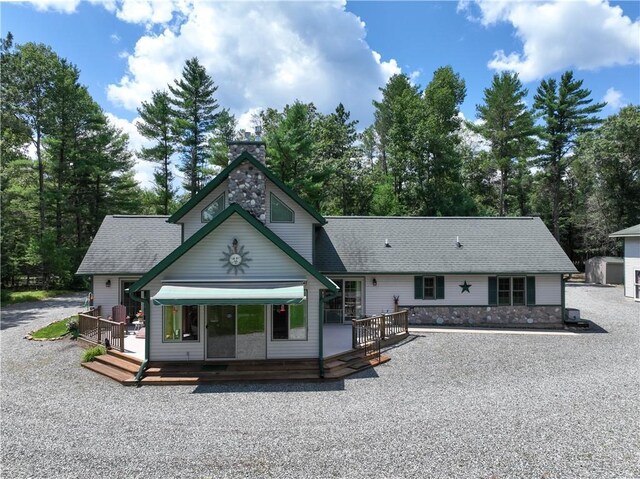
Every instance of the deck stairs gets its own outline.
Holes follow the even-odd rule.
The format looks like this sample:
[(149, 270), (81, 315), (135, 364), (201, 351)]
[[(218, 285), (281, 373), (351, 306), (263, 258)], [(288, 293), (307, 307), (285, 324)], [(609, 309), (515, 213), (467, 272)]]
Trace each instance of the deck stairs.
[[(353, 350), (324, 359), (324, 378), (320, 378), (319, 373), (318, 361), (313, 359), (289, 360), (235, 361), (220, 361), (212, 362), (194, 361), (187, 363), (151, 362), (139, 384), (144, 385), (193, 385), (226, 382), (274, 382), (307, 381), (338, 380), (389, 361), (390, 357), (384, 354), (366, 355), (362, 350)], [(82, 366), (119, 382), (124, 385), (137, 385), (135, 378), (141, 364), (140, 360), (129, 355), (110, 350), (107, 354), (96, 357), (93, 362), (83, 363)]]

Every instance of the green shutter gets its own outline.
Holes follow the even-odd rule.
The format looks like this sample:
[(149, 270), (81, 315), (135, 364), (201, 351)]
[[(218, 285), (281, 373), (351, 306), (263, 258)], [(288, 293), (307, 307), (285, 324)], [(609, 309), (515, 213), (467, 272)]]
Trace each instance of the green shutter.
[(436, 299), (444, 299), (445, 297), (445, 287), (444, 276), (436, 276)]
[(415, 276), (414, 279), (414, 298), (417, 299), (423, 299), (424, 288), (423, 287), (423, 277), (421, 276)]
[(489, 277), (488, 280), (488, 304), (491, 305), (497, 305), (497, 277)]
[(536, 303), (535, 280), (535, 276), (528, 276), (526, 280), (527, 282), (526, 286), (527, 290), (527, 305), (535, 305)]

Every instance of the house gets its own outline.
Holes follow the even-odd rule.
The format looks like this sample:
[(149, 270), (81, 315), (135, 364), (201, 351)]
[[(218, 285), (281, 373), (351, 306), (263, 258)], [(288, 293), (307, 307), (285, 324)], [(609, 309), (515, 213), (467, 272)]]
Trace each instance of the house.
[(640, 224), (615, 232), (609, 236), (613, 238), (622, 238), (624, 241), (624, 296), (633, 298), (637, 301), (640, 301)]
[(585, 282), (599, 284), (622, 284), (624, 275), (623, 273), (624, 267), (624, 258), (604, 256), (599, 256), (588, 259), (585, 263)]
[(400, 217), (325, 217), (300, 198), (265, 166), (265, 144), (258, 142), (237, 142), (230, 144), (230, 164), (172, 216), (106, 216), (77, 273), (91, 276), (95, 301), (104, 311), (123, 303), (129, 315), (141, 308), (146, 318), (147, 358), (152, 361), (248, 360), (322, 358), (323, 324), (348, 323), (352, 320), (406, 307), (413, 324), (557, 328), (563, 326), (564, 291), (563, 274), (577, 271), (539, 218), (422, 218)]

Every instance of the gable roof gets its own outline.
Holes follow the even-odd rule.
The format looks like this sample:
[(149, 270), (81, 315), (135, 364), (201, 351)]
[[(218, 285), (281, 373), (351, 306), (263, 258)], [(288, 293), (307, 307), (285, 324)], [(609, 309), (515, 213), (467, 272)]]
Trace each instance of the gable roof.
[(210, 233), (225, 221), (233, 214), (238, 214), (260, 233), (286, 254), (331, 291), (336, 291), (337, 287), (334, 283), (323, 275), (312, 265), (279, 237), (237, 204), (233, 204), (227, 208), (199, 230), (167, 256), (163, 259), (130, 287), (130, 291), (138, 291), (191, 249)]
[[(327, 217), (328, 223), (317, 231), (315, 248), (314, 265), (323, 273), (486, 273), (490, 274), (525, 273), (572, 273), (577, 272), (575, 267), (540, 219), (528, 217), (509, 218), (437, 217)], [(463, 248), (456, 247), (456, 237), (460, 242)], [(386, 239), (391, 247), (385, 246)]]
[(640, 236), (640, 224), (637, 225), (618, 231), (609, 235), (609, 237), (615, 238), (620, 237), (631, 237)]
[(239, 166), (242, 162), (247, 161), (260, 171), (272, 182), (306, 211), (321, 224), (325, 224), (326, 220), (313, 208), (309, 205), (270, 171), (266, 166), (259, 161), (252, 155), (245, 151), (236, 158), (202, 189), (172, 215), (168, 219), (169, 223), (174, 223), (178, 221), (224, 181), (228, 178), (229, 174)]
[(181, 243), (181, 226), (167, 223), (167, 216), (142, 216), (110, 215), (105, 217), (79, 267), (76, 274), (122, 274), (126, 273), (143, 274), (153, 267)]

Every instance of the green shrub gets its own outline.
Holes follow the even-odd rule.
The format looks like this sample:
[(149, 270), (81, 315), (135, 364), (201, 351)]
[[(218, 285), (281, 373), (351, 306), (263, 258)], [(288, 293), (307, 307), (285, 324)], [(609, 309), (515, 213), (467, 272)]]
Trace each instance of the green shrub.
[(82, 357), (82, 362), (87, 362), (92, 361), (96, 357), (107, 353), (106, 348), (102, 345), (98, 345), (88, 349), (83, 352)]

